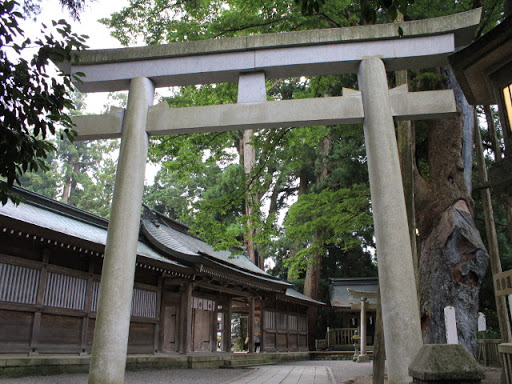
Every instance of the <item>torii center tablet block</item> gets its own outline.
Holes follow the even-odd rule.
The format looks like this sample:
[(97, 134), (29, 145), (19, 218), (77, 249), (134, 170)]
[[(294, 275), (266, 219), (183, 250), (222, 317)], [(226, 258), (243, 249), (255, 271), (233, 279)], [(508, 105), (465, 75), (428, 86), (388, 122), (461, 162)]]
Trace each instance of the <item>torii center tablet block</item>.
[[(124, 377), (131, 297), (148, 136), (245, 129), (254, 129), (318, 125), (363, 123), (368, 159), (372, 204), (379, 260), (378, 264), (389, 382), (395, 384), (409, 383), (408, 367), (422, 345), (419, 313), (406, 212), (393, 119), (409, 120), (447, 117), (457, 112), (452, 90), (409, 93), (406, 87), (388, 90), (386, 71), (444, 66), (448, 64), (447, 56), (470, 42), (482, 14), (480, 9), (445, 17), (402, 23), (272, 34), (153, 46), (79, 52), (77, 63), (58, 63), (61, 69), (72, 73), (83, 72), (86, 76), (76, 87), (83, 92), (129, 91), (127, 110), (117, 109), (103, 116), (82, 116), (74, 119), (79, 139), (122, 138), (107, 245), (89, 379), (89, 383), (123, 383)], [(359, 91), (346, 90), (345, 96), (283, 101), (265, 101), (265, 79), (344, 73), (358, 73)], [(244, 95), (237, 104), (172, 109), (165, 105), (151, 106), (154, 96), (154, 88), (239, 81), (239, 93)]]

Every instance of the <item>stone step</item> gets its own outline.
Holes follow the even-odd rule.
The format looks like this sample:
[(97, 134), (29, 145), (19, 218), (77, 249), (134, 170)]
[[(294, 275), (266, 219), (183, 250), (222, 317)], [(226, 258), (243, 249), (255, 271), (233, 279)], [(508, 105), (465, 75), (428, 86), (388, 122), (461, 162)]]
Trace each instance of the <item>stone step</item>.
[(263, 365), (274, 365), (277, 363), (276, 362), (263, 358), (245, 358), (247, 359), (242, 359), (226, 360), (222, 366), (221, 364), (221, 368), (241, 368), (258, 366)]

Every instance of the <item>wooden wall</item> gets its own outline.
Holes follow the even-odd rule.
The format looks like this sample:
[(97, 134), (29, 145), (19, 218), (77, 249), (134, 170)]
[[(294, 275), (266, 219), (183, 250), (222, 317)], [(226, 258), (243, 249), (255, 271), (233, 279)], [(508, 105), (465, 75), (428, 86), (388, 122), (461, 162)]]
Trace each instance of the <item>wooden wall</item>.
[(263, 350), (267, 352), (275, 352), (273, 351), (283, 352), (308, 351), (307, 336), (307, 308), (297, 304), (280, 302), (278, 304), (274, 302), (272, 303), (266, 303), (263, 313)]
[[(100, 273), (102, 261), (100, 257), (87, 256), (72, 248), (34, 238), (20, 240), (2, 233), (0, 237), (0, 353), (87, 353), (91, 352), (99, 288)], [(137, 271), (132, 304), (132, 320), (130, 328), (128, 353), (150, 353), (158, 351), (160, 319), (160, 304), (161, 288), (158, 284), (158, 276), (147, 271)], [(136, 280), (152, 283), (144, 284)]]
[[(0, 231), (0, 353), (90, 353), (92, 348), (102, 262), (100, 249), (96, 252), (35, 236), (11, 234)], [(230, 327), (233, 292), (227, 294), (197, 287), (188, 279), (163, 278), (161, 273), (138, 267), (136, 271), (129, 338), (128, 353), (217, 351), (218, 345), (217, 334), (221, 339), (221, 349), (228, 352), (231, 346)], [(256, 312), (255, 332), (264, 331), (261, 337), (261, 351), (307, 351), (307, 308), (299, 304), (277, 301), (270, 295), (265, 302), (258, 301)], [(224, 320), (218, 329), (217, 313), (223, 313)]]

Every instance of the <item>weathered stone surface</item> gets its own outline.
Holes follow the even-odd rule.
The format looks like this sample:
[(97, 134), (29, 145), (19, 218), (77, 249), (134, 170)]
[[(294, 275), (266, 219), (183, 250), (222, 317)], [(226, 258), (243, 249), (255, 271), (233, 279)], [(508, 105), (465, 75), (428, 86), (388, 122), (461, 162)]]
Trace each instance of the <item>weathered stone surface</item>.
[[(461, 45), (470, 41), (473, 29), (478, 26), (481, 10), (474, 10), (439, 18), (392, 24), (260, 35), (229, 39), (220, 39), (152, 46), (78, 52), (79, 63), (57, 63), (64, 72), (83, 72), (87, 77), (75, 85), (83, 92), (102, 92), (128, 89), (130, 79), (141, 76), (151, 79), (156, 87), (161, 87), (226, 82), (236, 82), (241, 72), (264, 71), (267, 78), (277, 78), (326, 74), (356, 73), (360, 62), (364, 57), (377, 56), (384, 58), (388, 70), (418, 68), (447, 65), (447, 56)], [(399, 26), (404, 32), (405, 39), (398, 36)]]
[(488, 264), (489, 257), (479, 234), (475, 227), (468, 208), (465, 202), (460, 200), (444, 212), (439, 221), (422, 245), (419, 269), (420, 274), (420, 293), (423, 337), (425, 343), (436, 344), (446, 344), (446, 336), (444, 317), (444, 307), (450, 305), (455, 308), (459, 343), (465, 347), (471, 354), (475, 355), (478, 315), (478, 310), (475, 306), (478, 301), (480, 286)]
[(362, 61), (358, 75), (359, 85), (361, 89), (365, 115), (364, 124), (365, 141), (367, 150), (370, 184), (378, 261), (380, 294), (381, 298), (389, 382), (395, 384), (404, 384), (410, 382), (407, 367), (422, 345), (418, 307), (419, 308), (408, 229), (408, 224), (393, 121), (391, 112), (386, 74), (383, 63), (379, 58), (371, 57)]
[(484, 372), (472, 356), (460, 345), (455, 344), (451, 345), (443, 344), (425, 344), (415, 358), (409, 367), (409, 374), (414, 378), (414, 382), (451, 383), (479, 383), (484, 377)]
[(143, 78), (136, 78), (131, 81), (131, 86), (126, 113), (124, 117), (123, 130), (113, 199), (100, 287), (100, 292), (93, 343), (89, 383), (94, 384), (122, 384), (124, 380), (130, 322), (130, 314), (140, 221), (140, 214), (144, 184), (144, 175), (147, 155), (148, 137), (145, 131), (148, 106), (153, 103), (154, 87), (150, 80)]

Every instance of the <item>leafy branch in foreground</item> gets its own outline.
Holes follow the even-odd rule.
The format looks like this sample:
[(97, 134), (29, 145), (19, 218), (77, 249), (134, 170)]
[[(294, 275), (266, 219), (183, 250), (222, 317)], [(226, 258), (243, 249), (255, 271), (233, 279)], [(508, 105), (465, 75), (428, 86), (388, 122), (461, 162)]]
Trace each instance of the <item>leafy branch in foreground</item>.
[[(41, 37), (33, 41), (25, 37), (20, 25), (22, 14), (17, 11), (19, 4), (15, 1), (0, 2), (0, 177), (7, 183), (0, 183), (0, 201), (5, 205), (10, 198), (14, 203), (20, 200), (10, 192), (10, 187), (15, 183), (20, 184), (20, 178), (25, 172), (48, 168), (45, 161), (49, 153), (55, 150), (54, 146), (46, 139), (57, 135), (57, 131), (62, 130), (61, 137), (73, 138), (72, 121), (67, 111), (74, 108), (71, 96), (73, 92), (72, 76), (68, 74), (59, 73), (57, 78), (51, 76), (53, 69), (50, 65), (50, 61), (72, 61), (72, 50), (86, 49), (85, 40), (88, 36), (72, 33), (70, 25), (64, 20), (52, 21), (52, 27), (42, 26)], [(36, 51), (29, 62), (26, 58), (29, 49)], [(77, 80), (81, 74), (75, 74), (73, 77)]]

